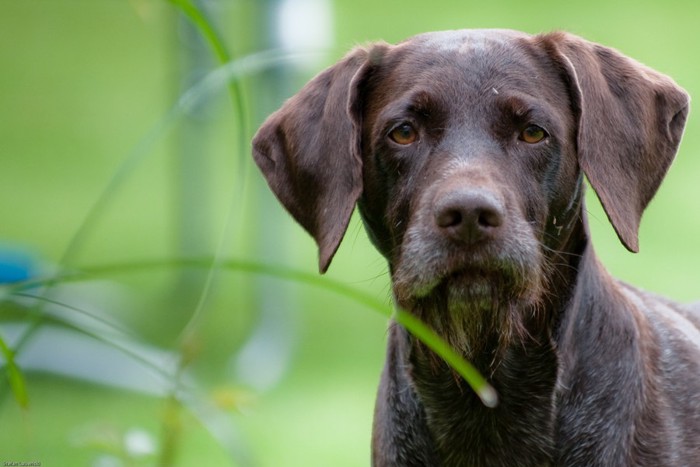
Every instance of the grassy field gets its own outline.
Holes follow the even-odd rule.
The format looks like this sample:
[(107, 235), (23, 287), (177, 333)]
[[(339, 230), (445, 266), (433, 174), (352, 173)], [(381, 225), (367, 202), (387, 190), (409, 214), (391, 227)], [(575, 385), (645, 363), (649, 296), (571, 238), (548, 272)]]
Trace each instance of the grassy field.
[[(397, 41), (421, 31), (461, 28), (508, 27), (534, 33), (562, 29), (611, 46), (671, 76), (693, 96), (700, 96), (700, 62), (691, 51), (700, 40), (697, 21), (700, 5), (690, 2), (553, 2), (400, 1), (338, 0), (331, 5), (331, 37), (319, 59), (281, 77), (262, 71), (263, 57), (246, 60), (239, 91), (213, 80), (195, 85), (217, 65), (217, 57), (173, 5), (164, 0), (0, 0), (0, 220), (0, 259), (20, 250), (39, 276), (86, 270), (86, 274), (37, 290), (0, 289), (0, 338), (12, 348), (28, 330), (36, 329), (14, 357), (25, 378), (28, 405), (23, 408), (4, 374), (0, 380), (0, 462), (38, 461), (45, 465), (172, 465), (367, 466), (373, 402), (384, 355), (386, 316), (321, 286), (254, 273), (231, 260), (250, 261), (316, 274), (316, 250), (312, 241), (275, 202), (250, 160), (247, 142), (262, 119), (307, 79), (353, 46), (375, 40)], [(642, 287), (685, 301), (700, 297), (697, 272), (700, 195), (700, 122), (692, 111), (679, 156), (642, 222), (640, 255), (631, 255), (620, 245), (595, 198), (589, 195), (590, 221), (596, 248), (610, 272)], [(327, 276), (390, 306), (386, 266), (367, 240), (355, 217)], [(239, 58), (265, 50), (263, 2), (224, 0), (205, 2), (230, 56)]]

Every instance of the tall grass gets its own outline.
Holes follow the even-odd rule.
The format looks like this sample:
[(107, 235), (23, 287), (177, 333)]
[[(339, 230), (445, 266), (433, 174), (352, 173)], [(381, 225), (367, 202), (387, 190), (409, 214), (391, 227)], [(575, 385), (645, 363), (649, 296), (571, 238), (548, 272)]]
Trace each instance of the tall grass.
[[(342, 282), (284, 266), (224, 257), (224, 242), (237, 222), (232, 205), (214, 255), (201, 257), (175, 257), (77, 267), (79, 253), (125, 182), (134, 175), (153, 152), (154, 146), (167, 135), (188, 111), (214, 93), (227, 89), (236, 123), (235, 148), (238, 158), (235, 170), (244, 170), (250, 132), (241, 79), (304, 57), (307, 53), (273, 50), (242, 57), (234, 57), (209, 17), (199, 4), (188, 0), (168, 0), (171, 5), (189, 19), (206, 41), (219, 66), (180, 96), (169, 112), (149, 131), (125, 158), (76, 230), (52, 273), (0, 287), (0, 304), (31, 300), (31, 306), (23, 307), (19, 319), (25, 326), (19, 337), (10, 343), (0, 335), (0, 352), (3, 356), (5, 377), (0, 384), (0, 397), (11, 395), (23, 409), (31, 406), (30, 390), (18, 358), (41, 329), (49, 325), (61, 327), (117, 350), (133, 361), (147, 368), (167, 383), (168, 390), (161, 395), (166, 406), (161, 422), (161, 435), (158, 463), (163, 466), (175, 465), (183, 434), (180, 421), (183, 408), (196, 417), (238, 465), (249, 465), (250, 454), (221, 408), (211, 402), (188, 369), (197, 356), (193, 341), (202, 322), (207, 319), (205, 311), (214, 279), (221, 271), (232, 271), (248, 275), (273, 277), (301, 285), (320, 288), (351, 300), (368, 310), (396, 320), (456, 369), (489, 407), (497, 403), (496, 394), (474, 368), (424, 324), (407, 312), (392, 309), (366, 292)], [(148, 344), (137, 332), (86, 308), (55, 298), (52, 292), (59, 286), (118, 275), (152, 273), (196, 268), (207, 273), (198, 298), (177, 340), (174, 364), (164, 366), (160, 359), (142, 349)], [(246, 187), (238, 186), (232, 189), (238, 193), (246, 192)], [(61, 308), (62, 313), (51, 312), (48, 306)]]

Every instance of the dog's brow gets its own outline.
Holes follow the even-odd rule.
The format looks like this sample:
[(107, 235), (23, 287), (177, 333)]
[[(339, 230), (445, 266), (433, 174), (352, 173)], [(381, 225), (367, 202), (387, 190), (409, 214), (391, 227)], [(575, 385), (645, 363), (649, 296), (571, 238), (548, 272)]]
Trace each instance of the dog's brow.
[(533, 119), (542, 120), (551, 120), (550, 116), (553, 111), (550, 106), (545, 100), (528, 95), (522, 94), (518, 94), (510, 95), (502, 94), (496, 97), (496, 105), (502, 113), (502, 115), (519, 120)]
[(520, 96), (514, 95), (502, 97), (498, 100), (498, 105), (505, 111), (511, 114), (517, 118), (525, 118), (534, 111), (534, 107), (532, 103)]
[(409, 101), (408, 110), (414, 113), (424, 115), (430, 114), (432, 110), (436, 107), (438, 100), (429, 92), (425, 90), (419, 90), (410, 96), (408, 100)]
[(439, 108), (439, 99), (426, 90), (418, 89), (395, 101), (385, 107), (380, 114), (380, 120), (390, 120), (406, 116), (429, 116)]

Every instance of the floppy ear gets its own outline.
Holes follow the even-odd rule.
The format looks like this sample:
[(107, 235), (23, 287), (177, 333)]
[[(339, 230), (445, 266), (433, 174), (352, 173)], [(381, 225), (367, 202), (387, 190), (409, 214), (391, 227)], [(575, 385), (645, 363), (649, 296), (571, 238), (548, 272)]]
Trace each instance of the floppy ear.
[(356, 202), (362, 190), (362, 167), (360, 141), (360, 121), (359, 88), (369, 67), (369, 51), (356, 49), (339, 62), (318, 75), (265, 121), (253, 139), (253, 156), (272, 190), (282, 204), (315, 240), (319, 249), (319, 269), (321, 273), (326, 271), (344, 235)]
[(642, 213), (656, 192), (678, 149), (689, 109), (689, 95), (669, 78), (613, 50), (565, 33), (554, 33), (540, 37), (547, 50), (562, 69), (570, 88), (573, 108), (578, 118), (578, 153), (579, 163), (600, 200), (609, 219), (623, 244), (631, 251), (638, 252), (638, 231)]

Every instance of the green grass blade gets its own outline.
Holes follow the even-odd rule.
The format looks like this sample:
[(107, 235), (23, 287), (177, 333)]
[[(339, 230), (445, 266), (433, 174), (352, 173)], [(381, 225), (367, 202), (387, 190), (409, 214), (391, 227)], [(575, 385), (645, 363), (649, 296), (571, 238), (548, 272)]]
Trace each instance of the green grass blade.
[[(356, 302), (387, 317), (391, 316), (392, 312), (391, 306), (371, 295), (332, 278), (291, 268), (251, 261), (228, 259), (218, 263), (222, 269), (259, 275), (264, 275), (307, 285), (333, 292)], [(403, 326), (455, 369), (475, 391), (487, 407), (494, 407), (498, 400), (496, 392), (479, 373), (475, 368), (424, 323), (414, 316), (398, 309), (394, 314), (395, 320)], [(182, 258), (104, 265), (85, 268), (81, 271), (62, 275), (53, 279), (64, 282), (81, 280), (94, 275), (100, 276), (166, 268), (209, 268), (213, 260), (209, 257), (202, 258)], [(27, 282), (23, 286), (41, 286), (43, 281)], [(53, 280), (48, 278), (44, 281)]]
[(217, 58), (220, 63), (225, 63), (229, 61), (231, 57), (223, 41), (211, 22), (199, 8), (189, 0), (169, 0), (169, 2), (181, 10), (185, 15), (196, 27), (204, 37), (214, 52)]
[(4, 355), (6, 372), (9, 384), (11, 389), (18, 404), (23, 408), (28, 408), (29, 404), (29, 399), (25, 380), (21, 371), (15, 361), (15, 354), (5, 343), (0, 335), (0, 351)]
[[(124, 335), (118, 334), (109, 337), (103, 332), (97, 332), (86, 326), (82, 326), (64, 318), (46, 313), (43, 317), (44, 323), (48, 324), (80, 334), (90, 338), (106, 346), (111, 347), (119, 351), (126, 356), (139, 363), (149, 370), (161, 377), (170, 384), (173, 384), (174, 378), (173, 373), (163, 368), (162, 363), (153, 361), (140, 353), (135, 348), (140, 345), (143, 345), (132, 333)], [(0, 349), (7, 362), (13, 362), (11, 365), (8, 363), (8, 376), (10, 371), (14, 374), (22, 375), (14, 362), (14, 357), (15, 353), (0, 339)], [(23, 381), (14, 381), (10, 378), (10, 384), (16, 398), (18, 393), (15, 385), (17, 383), (22, 383), (17, 388), (22, 390), (18, 394), (26, 394)], [(10, 370), (10, 366), (15, 366), (15, 370)], [(18, 402), (21, 402), (22, 398), (18, 398)]]
[(396, 321), (402, 325), (417, 338), (437, 354), (459, 373), (478, 395), (484, 405), (491, 408), (495, 407), (498, 403), (498, 397), (496, 392), (470, 363), (460, 355), (446, 342), (424, 323), (413, 315), (407, 312), (398, 309), (395, 314)]
[[(224, 65), (232, 61), (232, 56), (223, 39), (212, 22), (202, 9), (191, 0), (168, 0), (188, 18), (203, 37), (213, 52), (219, 65)], [(240, 77), (232, 76), (228, 81), (228, 90), (237, 124), (238, 150), (241, 156), (244, 157), (247, 145), (247, 136), (248, 132), (247, 125), (247, 111), (241, 86)]]
[[(392, 310), (388, 304), (367, 293), (334, 279), (288, 267), (267, 264), (254, 261), (227, 259), (219, 262), (222, 269), (268, 276), (304, 284), (327, 290), (355, 301), (388, 317), (391, 316)], [(144, 271), (166, 269), (197, 268), (209, 268), (214, 260), (210, 257), (195, 257), (193, 258), (178, 258), (162, 260), (150, 260), (90, 266), (71, 272), (64, 272), (54, 276), (30, 280), (10, 286), (7, 293), (13, 295), (32, 288), (44, 286), (50, 283), (60, 283), (75, 282), (96, 276), (107, 276)]]
[[(99, 315), (78, 307), (48, 297), (22, 292), (16, 292), (13, 295), (38, 301), (44, 303), (58, 306), (66, 310), (71, 311), (88, 318), (103, 326), (107, 329), (114, 333), (132, 338), (137, 338), (129, 328)], [(66, 320), (61, 316), (56, 316), (52, 313), (50, 314), (45, 311), (44, 307), (39, 307), (39, 311), (60, 320)]]

